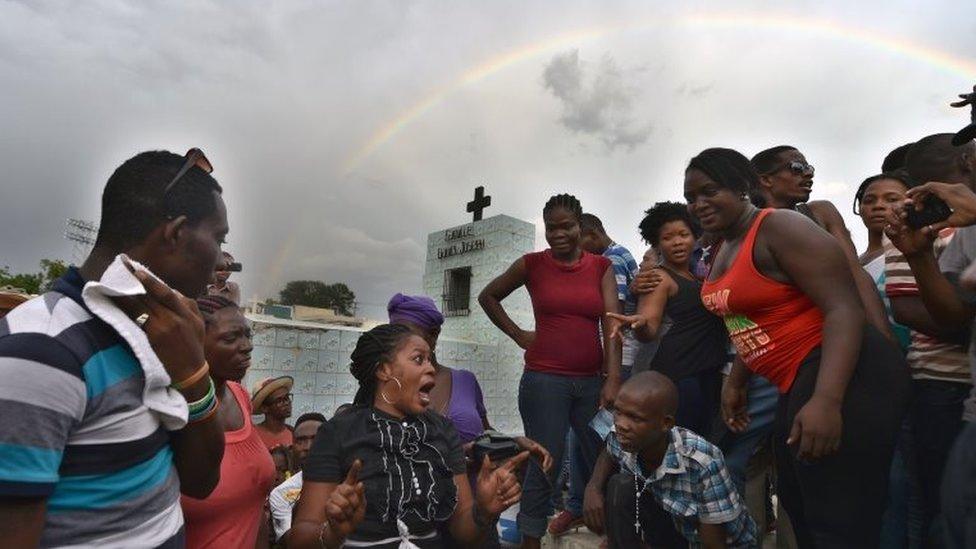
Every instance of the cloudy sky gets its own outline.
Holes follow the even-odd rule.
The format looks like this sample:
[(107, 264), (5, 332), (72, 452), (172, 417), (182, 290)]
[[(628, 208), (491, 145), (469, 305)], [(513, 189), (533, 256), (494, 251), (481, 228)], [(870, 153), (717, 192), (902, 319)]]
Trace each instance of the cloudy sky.
[(71, 257), (72, 248), (62, 235), (65, 217), (97, 220), (100, 189), (115, 166), (140, 150), (204, 148), (224, 189), (232, 227), (228, 247), (246, 266), (241, 278), (246, 296), (270, 296), (291, 278), (347, 282), (358, 295), (362, 312), (375, 317), (392, 292), (420, 290), (427, 233), (467, 221), (464, 207), (476, 185), (485, 185), (494, 202), (487, 215), (503, 213), (538, 223), (548, 195), (571, 192), (604, 221), (612, 236), (638, 253), (644, 249), (635, 230), (642, 211), (658, 200), (681, 199), (682, 169), (691, 156), (709, 146), (730, 146), (748, 154), (781, 142), (797, 145), (817, 168), (813, 198), (831, 199), (845, 215), (859, 247), (867, 243), (864, 229), (849, 210), (853, 192), (861, 179), (876, 172), (887, 150), (928, 133), (958, 130), (968, 117), (945, 104), (976, 81), (976, 7), (962, 2), (807, 3), (687, 3), (682, 9), (654, 7), (647, 2), (527, 2), (522, 0), (482, 2), (120, 2), (0, 2), (0, 236), (0, 263), (16, 271), (34, 270), (41, 257)]

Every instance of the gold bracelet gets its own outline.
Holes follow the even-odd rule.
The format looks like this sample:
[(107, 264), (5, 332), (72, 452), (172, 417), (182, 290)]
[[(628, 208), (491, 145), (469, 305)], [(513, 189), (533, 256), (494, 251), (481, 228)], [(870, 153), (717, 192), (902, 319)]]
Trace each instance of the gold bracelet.
[(184, 380), (172, 383), (170, 386), (178, 390), (183, 390), (191, 386), (204, 377), (209, 371), (209, 364), (205, 361), (199, 369)]

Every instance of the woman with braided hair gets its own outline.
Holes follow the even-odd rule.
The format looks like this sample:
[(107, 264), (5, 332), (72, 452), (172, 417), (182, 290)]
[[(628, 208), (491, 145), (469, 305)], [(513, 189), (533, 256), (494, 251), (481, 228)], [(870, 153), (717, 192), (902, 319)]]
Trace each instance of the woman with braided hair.
[[(587, 472), (592, 469), (600, 448), (600, 441), (588, 425), (600, 406), (611, 405), (620, 386), (621, 347), (619, 341), (609, 337), (611, 325), (605, 313), (618, 313), (620, 308), (614, 272), (609, 259), (585, 252), (580, 246), (580, 219), (583, 212), (579, 201), (570, 194), (552, 196), (543, 209), (546, 239), (550, 248), (542, 252), (530, 253), (515, 261), (507, 271), (489, 283), (480, 294), (479, 301), (491, 321), (525, 351), (525, 369), (519, 385), (519, 409), (527, 437), (542, 444), (552, 456), (555, 463), (562, 463), (566, 434), (571, 426), (580, 444)], [(551, 509), (551, 492), (556, 470), (545, 475), (535, 468), (530, 468), (525, 479), (525, 496), (517, 519), (525, 548), (539, 547)], [(511, 319), (501, 302), (515, 290), (525, 286), (532, 301), (535, 320), (535, 331), (524, 330)]]
[(197, 299), (197, 305), (205, 320), (206, 329), (204, 348), (214, 386), (212, 407), (196, 410), (190, 409), (191, 419), (195, 414), (206, 420), (219, 422), (224, 431), (225, 445), (218, 485), (208, 497), (201, 500), (182, 495), (181, 502), (185, 520), (187, 548), (218, 547), (267, 547), (268, 541), (264, 519), (264, 504), (275, 480), (275, 465), (268, 450), (254, 428), (249, 394), (239, 383), (250, 365), (251, 346), (251, 331), (237, 304), (222, 296), (211, 295)]
[(486, 457), (479, 472), (474, 493), (469, 485), (460, 438), (450, 421), (429, 408), (431, 391), (436, 383), (429, 344), (423, 338), (404, 325), (383, 324), (361, 335), (352, 356), (351, 372), (360, 383), (352, 408), (321, 425), (303, 470), (303, 489), (288, 536), (288, 547), (296, 548), (366, 547), (388, 549), (431, 549), (445, 546), (436, 527), (444, 523), (458, 542), (477, 545), (502, 511), (519, 501), (522, 492), (514, 471), (530, 455), (526, 451), (496, 467)]

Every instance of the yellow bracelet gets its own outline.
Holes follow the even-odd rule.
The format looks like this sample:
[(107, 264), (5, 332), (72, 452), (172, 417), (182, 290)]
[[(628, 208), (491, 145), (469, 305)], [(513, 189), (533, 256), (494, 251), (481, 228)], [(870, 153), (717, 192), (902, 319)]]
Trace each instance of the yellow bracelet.
[(172, 383), (170, 386), (178, 390), (182, 390), (191, 386), (208, 374), (209, 370), (209, 365), (205, 360), (201, 367), (195, 372), (187, 378), (181, 381)]

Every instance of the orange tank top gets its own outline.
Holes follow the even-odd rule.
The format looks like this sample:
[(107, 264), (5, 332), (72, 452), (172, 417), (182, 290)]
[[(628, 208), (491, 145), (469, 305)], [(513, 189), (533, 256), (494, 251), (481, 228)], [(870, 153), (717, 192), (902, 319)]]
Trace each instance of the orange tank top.
[(774, 280), (761, 274), (753, 262), (753, 252), (756, 236), (763, 221), (772, 209), (763, 209), (756, 217), (728, 271), (712, 281), (705, 282), (702, 288), (703, 305), (712, 313), (722, 317), (738, 354), (750, 370), (765, 377), (777, 386), (781, 394), (789, 391), (801, 362), (822, 340), (823, 315), (814, 303), (796, 286)]

